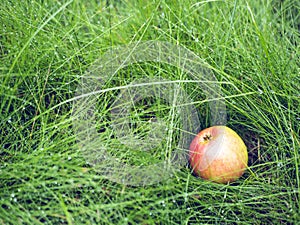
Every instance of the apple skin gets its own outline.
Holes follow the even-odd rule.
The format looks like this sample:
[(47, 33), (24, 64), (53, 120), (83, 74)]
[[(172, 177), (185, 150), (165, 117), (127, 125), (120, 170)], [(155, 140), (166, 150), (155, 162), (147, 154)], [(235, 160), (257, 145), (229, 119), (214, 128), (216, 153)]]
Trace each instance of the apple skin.
[(243, 141), (237, 133), (231, 129), (225, 126), (213, 126), (200, 131), (192, 141), (190, 145), (189, 157), (189, 161), (194, 173), (202, 178), (219, 183), (228, 183), (234, 181), (243, 175), (248, 163), (248, 154), (247, 149)]

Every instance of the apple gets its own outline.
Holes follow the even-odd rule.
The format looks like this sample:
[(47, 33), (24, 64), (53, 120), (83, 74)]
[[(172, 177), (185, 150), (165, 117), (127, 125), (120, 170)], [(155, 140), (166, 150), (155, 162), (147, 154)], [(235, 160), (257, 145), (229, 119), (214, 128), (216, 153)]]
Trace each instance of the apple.
[(219, 183), (226, 183), (234, 181), (240, 177), (241, 177), (247, 167), (248, 161), (248, 155), (246, 146), (240, 136), (233, 130), (225, 126), (213, 126), (200, 131), (192, 141), (190, 145), (189, 158), (190, 165), (196, 175), (208, 180)]

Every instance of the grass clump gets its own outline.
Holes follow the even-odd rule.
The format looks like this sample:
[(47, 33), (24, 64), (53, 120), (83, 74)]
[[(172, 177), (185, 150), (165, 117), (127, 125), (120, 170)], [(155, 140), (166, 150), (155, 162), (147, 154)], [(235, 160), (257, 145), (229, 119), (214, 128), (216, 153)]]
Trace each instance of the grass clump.
[[(34, 0), (14, 2), (4, 0), (0, 4), (0, 86), (0, 108), (1, 112), (0, 129), (0, 224), (203, 224), (207, 223), (224, 224), (291, 224), (299, 221), (300, 176), (299, 171), (300, 128), (299, 61), (299, 4), (297, 0), (278, 1), (274, 0), (245, 2), (235, 1), (147, 1), (68, 1), (64, 3)], [(73, 106), (77, 88), (95, 61), (114, 46), (149, 40), (166, 41), (175, 45), (184, 46), (199, 56), (214, 73), (221, 87), (227, 111), (227, 125), (237, 131), (245, 140), (249, 153), (249, 168), (242, 178), (229, 185), (221, 185), (208, 182), (192, 176), (189, 166), (183, 166), (168, 179), (155, 184), (136, 187), (112, 181), (87, 161), (74, 129)], [(153, 152), (136, 149), (140, 145), (134, 138), (129, 148), (121, 141), (113, 127), (121, 119), (112, 113), (115, 99), (136, 79), (147, 78), (148, 82), (157, 77), (172, 81), (187, 93), (192, 102), (186, 105), (196, 107), (202, 128), (211, 126), (209, 101), (198, 84), (201, 80), (192, 81), (187, 73), (173, 66), (155, 62), (148, 62), (143, 64), (138, 63), (119, 70), (112, 79), (105, 83), (104, 91), (98, 95), (94, 124), (98, 134), (110, 148), (111, 152), (124, 163), (149, 166), (172, 158), (172, 153), (178, 148), (182, 120), (173, 104), (149, 97), (142, 99), (135, 105), (128, 99), (121, 110), (129, 106), (130, 130), (134, 136), (138, 135), (143, 142), (147, 143), (147, 135), (153, 131), (152, 122), (163, 121), (166, 127), (163, 141), (156, 145), (153, 135)]]

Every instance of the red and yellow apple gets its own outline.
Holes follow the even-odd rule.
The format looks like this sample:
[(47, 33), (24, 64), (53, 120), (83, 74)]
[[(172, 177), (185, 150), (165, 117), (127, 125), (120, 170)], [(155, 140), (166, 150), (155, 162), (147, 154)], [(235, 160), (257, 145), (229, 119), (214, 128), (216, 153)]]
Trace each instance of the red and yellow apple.
[(240, 177), (241, 177), (247, 167), (248, 161), (248, 155), (246, 146), (240, 136), (233, 130), (225, 126), (214, 126), (202, 130), (193, 140), (190, 145), (189, 160), (194, 173), (202, 178), (219, 183), (226, 183), (234, 181)]

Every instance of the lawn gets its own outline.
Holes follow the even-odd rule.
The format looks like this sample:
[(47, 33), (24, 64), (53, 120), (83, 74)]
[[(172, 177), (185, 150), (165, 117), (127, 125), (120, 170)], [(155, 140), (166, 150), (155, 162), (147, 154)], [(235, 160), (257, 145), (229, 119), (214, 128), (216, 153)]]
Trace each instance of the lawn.
[[(243, 1), (232, 0), (183, 1), (154, 0), (148, 1), (84, 0), (56, 1), (47, 0), (17, 1), (6, 0), (0, 2), (0, 176), (0, 224), (207, 224), (297, 224), (300, 220), (300, 152), (300, 4), (298, 0), (265, 0)], [(225, 125), (236, 131), (242, 138), (247, 146), (249, 159), (247, 170), (241, 178), (229, 184), (218, 184), (196, 177), (189, 166), (187, 158), (190, 140), (202, 129), (219, 124)]]

